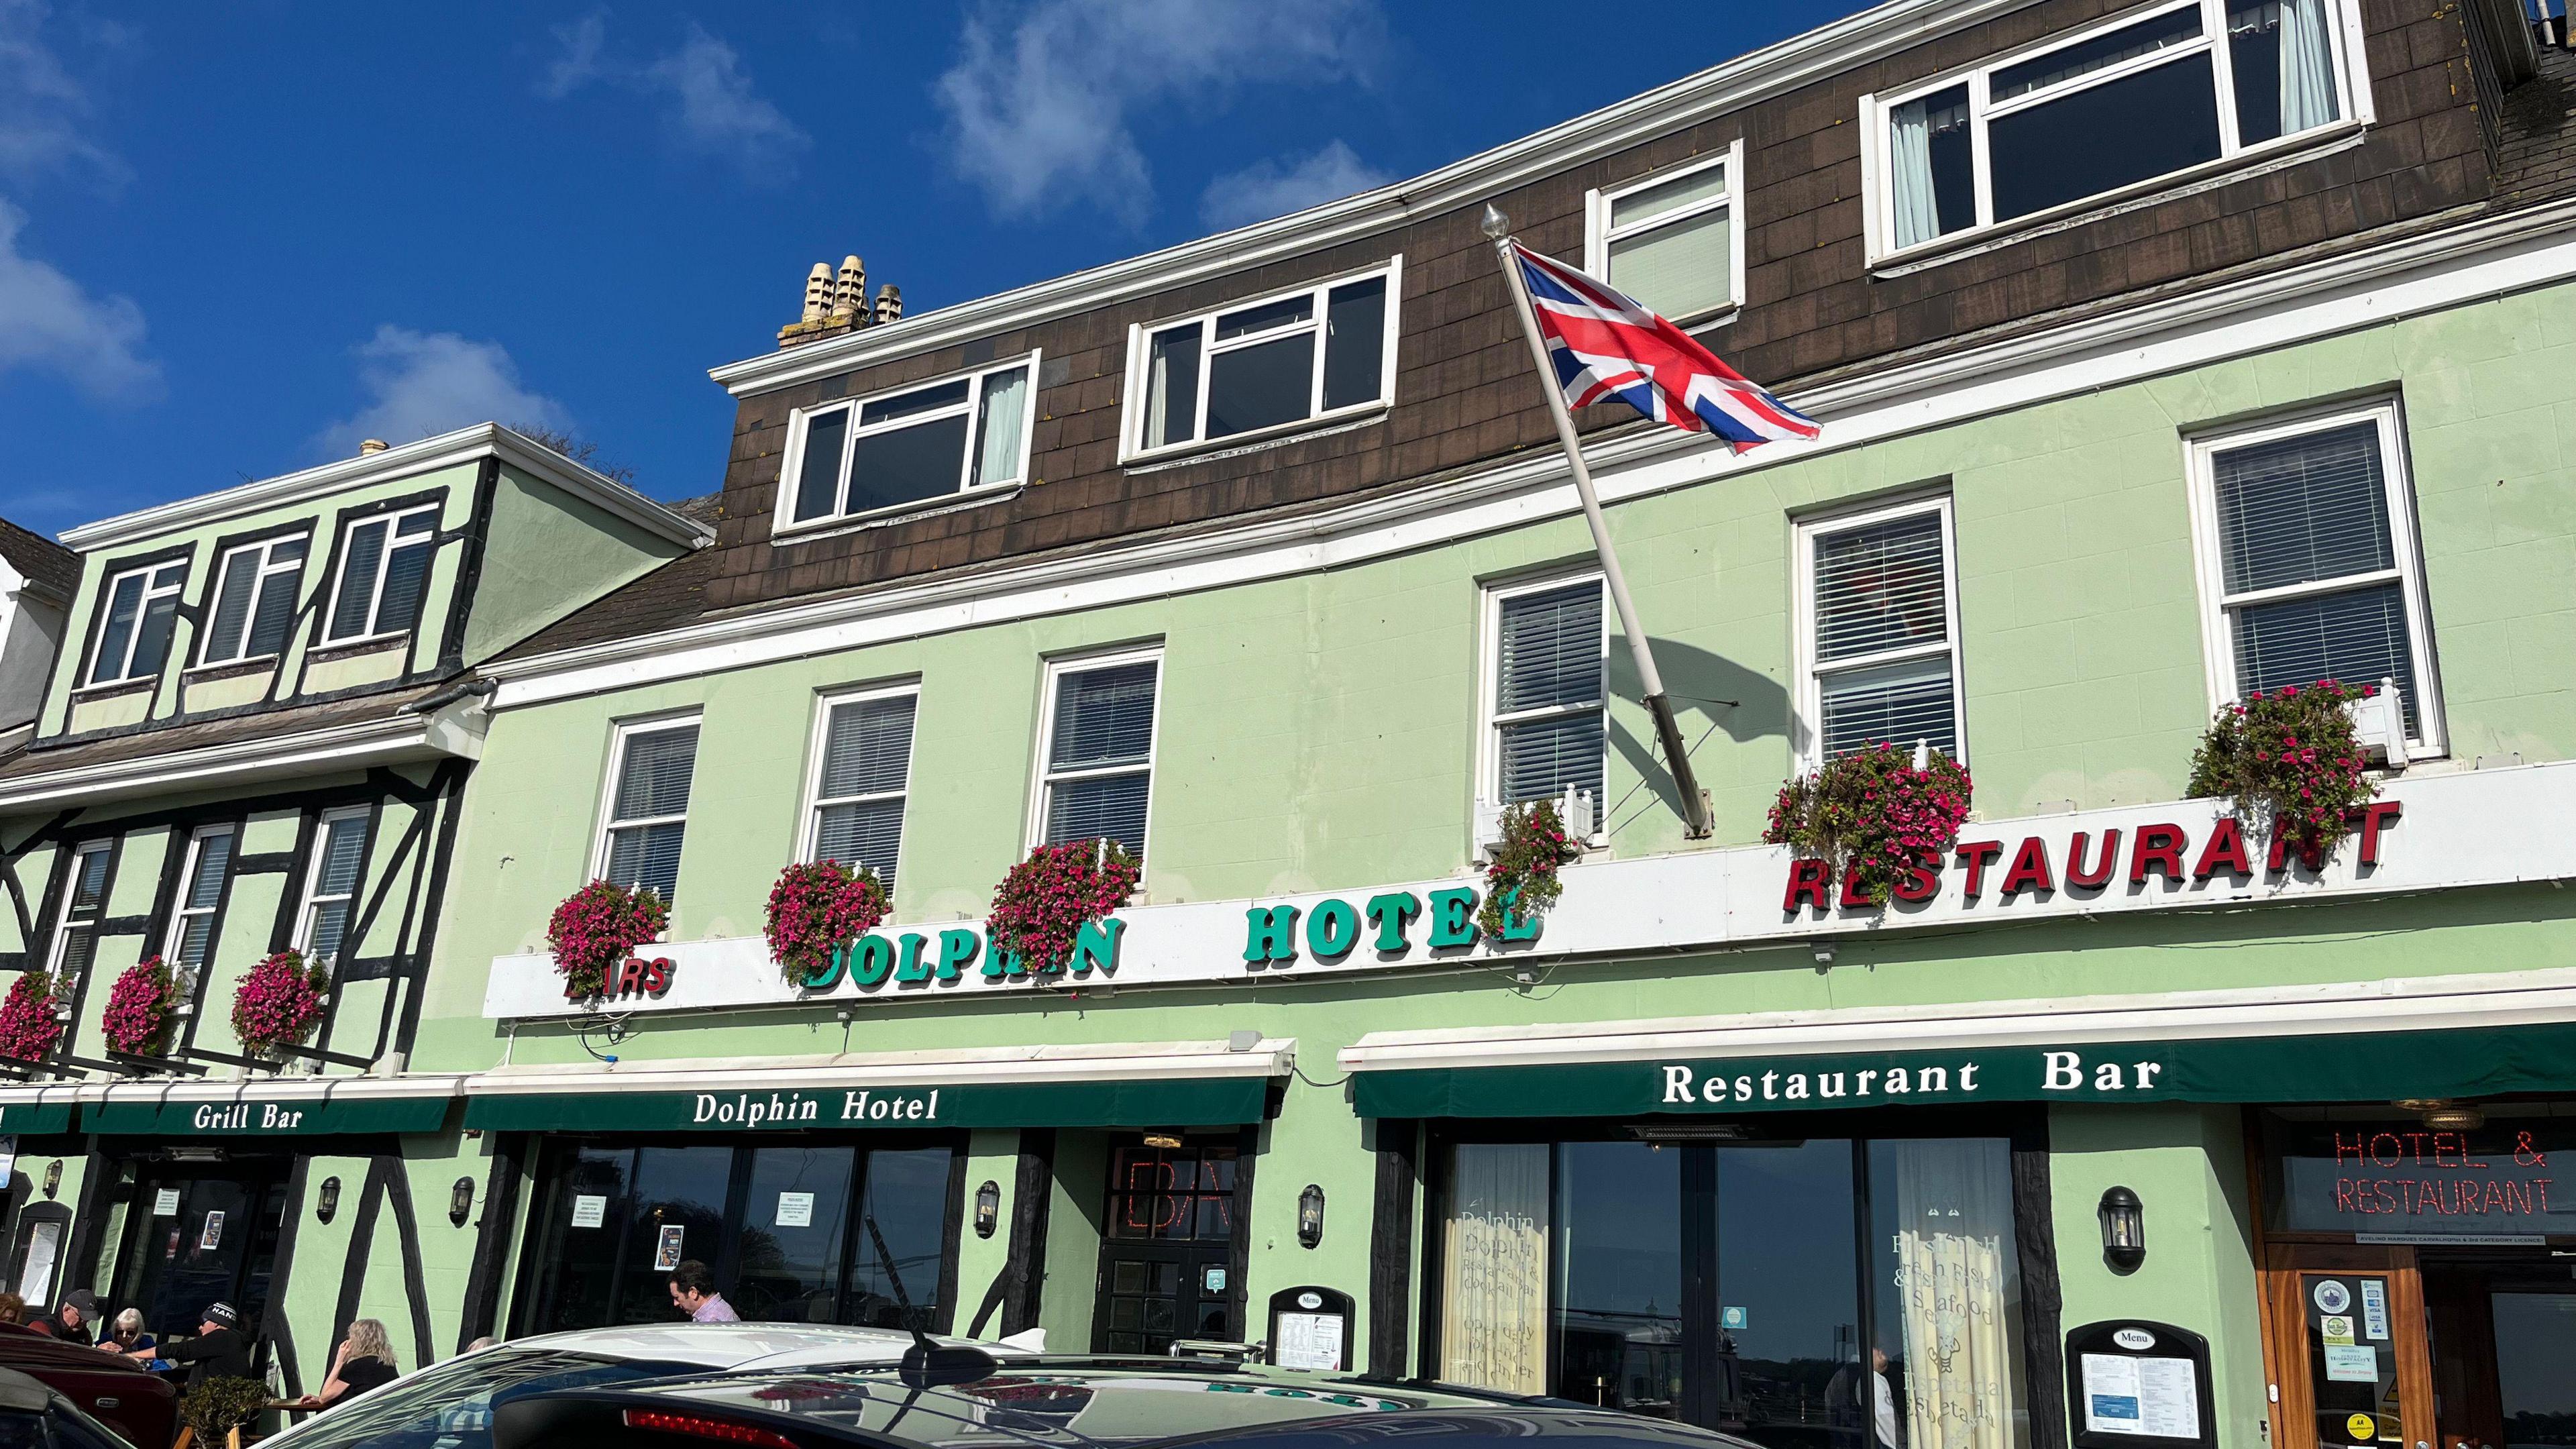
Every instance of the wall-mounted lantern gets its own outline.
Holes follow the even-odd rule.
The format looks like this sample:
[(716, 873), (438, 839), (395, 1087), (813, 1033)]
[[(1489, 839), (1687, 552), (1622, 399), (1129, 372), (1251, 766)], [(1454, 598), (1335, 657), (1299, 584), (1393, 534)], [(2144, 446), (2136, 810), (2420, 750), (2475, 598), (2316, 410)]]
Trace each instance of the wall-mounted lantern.
[(1298, 1239), (1304, 1248), (1313, 1249), (1319, 1245), (1323, 1232), (1326, 1201), (1324, 1192), (1319, 1185), (1310, 1183), (1303, 1190), (1298, 1198), (1297, 1231)]
[(342, 1187), (340, 1178), (335, 1175), (325, 1179), (318, 1191), (316, 1206), (317, 1217), (320, 1222), (327, 1224), (333, 1220), (340, 1200)]
[(470, 1177), (460, 1177), (453, 1185), (449, 1207), (449, 1216), (452, 1224), (462, 1226), (471, 1212), (474, 1198), (474, 1180)]
[(974, 1225), (978, 1238), (991, 1238), (997, 1229), (1001, 1193), (997, 1181), (988, 1178), (978, 1188), (975, 1196)]
[(2098, 1210), (2105, 1260), (2117, 1273), (2133, 1273), (2142, 1264), (2146, 1254), (2142, 1202), (2135, 1193), (2124, 1186), (2113, 1186), (2102, 1195)]
[(46, 1170), (42, 1184), (44, 1196), (50, 1200), (58, 1196), (63, 1174), (63, 1164), (59, 1158), (50, 1162)]

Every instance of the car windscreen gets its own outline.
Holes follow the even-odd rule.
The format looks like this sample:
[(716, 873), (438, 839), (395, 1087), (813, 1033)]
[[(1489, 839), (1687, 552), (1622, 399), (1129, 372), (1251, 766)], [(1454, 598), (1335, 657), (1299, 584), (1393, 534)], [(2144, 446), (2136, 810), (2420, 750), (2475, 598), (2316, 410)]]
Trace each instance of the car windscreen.
[(322, 1412), (317, 1419), (272, 1442), (290, 1449), (490, 1449), (493, 1405), (527, 1393), (601, 1386), (704, 1370), (702, 1365), (651, 1360), (615, 1360), (587, 1354), (504, 1346), (460, 1357)]

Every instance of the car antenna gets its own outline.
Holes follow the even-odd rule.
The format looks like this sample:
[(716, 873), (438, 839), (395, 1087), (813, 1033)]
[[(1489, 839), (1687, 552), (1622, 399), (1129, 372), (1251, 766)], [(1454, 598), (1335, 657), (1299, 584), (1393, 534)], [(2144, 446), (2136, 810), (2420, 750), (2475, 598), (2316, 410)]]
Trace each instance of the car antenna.
[(862, 1218), (897, 1302), (902, 1324), (910, 1333), (914, 1343), (901, 1360), (898, 1376), (917, 1393), (924, 1388), (977, 1382), (998, 1372), (998, 1361), (982, 1349), (968, 1345), (940, 1345), (925, 1332), (904, 1287), (890, 1251), (874, 1216), (870, 1213)]

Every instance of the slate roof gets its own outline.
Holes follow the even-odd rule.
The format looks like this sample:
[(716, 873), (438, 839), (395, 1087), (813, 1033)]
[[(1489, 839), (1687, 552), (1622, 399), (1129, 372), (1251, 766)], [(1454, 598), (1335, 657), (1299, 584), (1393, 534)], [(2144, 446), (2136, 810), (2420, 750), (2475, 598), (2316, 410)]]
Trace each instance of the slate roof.
[(0, 557), (39, 587), (67, 605), (76, 593), (83, 568), (77, 554), (62, 545), (0, 518)]

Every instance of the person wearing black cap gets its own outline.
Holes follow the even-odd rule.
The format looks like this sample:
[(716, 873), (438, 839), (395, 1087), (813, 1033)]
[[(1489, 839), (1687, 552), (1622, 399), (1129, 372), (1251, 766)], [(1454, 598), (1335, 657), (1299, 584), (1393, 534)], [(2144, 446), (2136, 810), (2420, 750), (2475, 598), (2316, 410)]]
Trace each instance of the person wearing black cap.
[(25, 1325), (33, 1331), (68, 1342), (87, 1344), (95, 1340), (100, 1310), (96, 1295), (87, 1289), (75, 1289), (65, 1294), (53, 1313), (32, 1320)]
[(205, 1309), (198, 1335), (176, 1345), (136, 1351), (125, 1355), (142, 1363), (158, 1358), (187, 1366), (186, 1387), (193, 1388), (212, 1378), (251, 1378), (249, 1346), (238, 1330), (238, 1315), (230, 1303), (218, 1301)]

